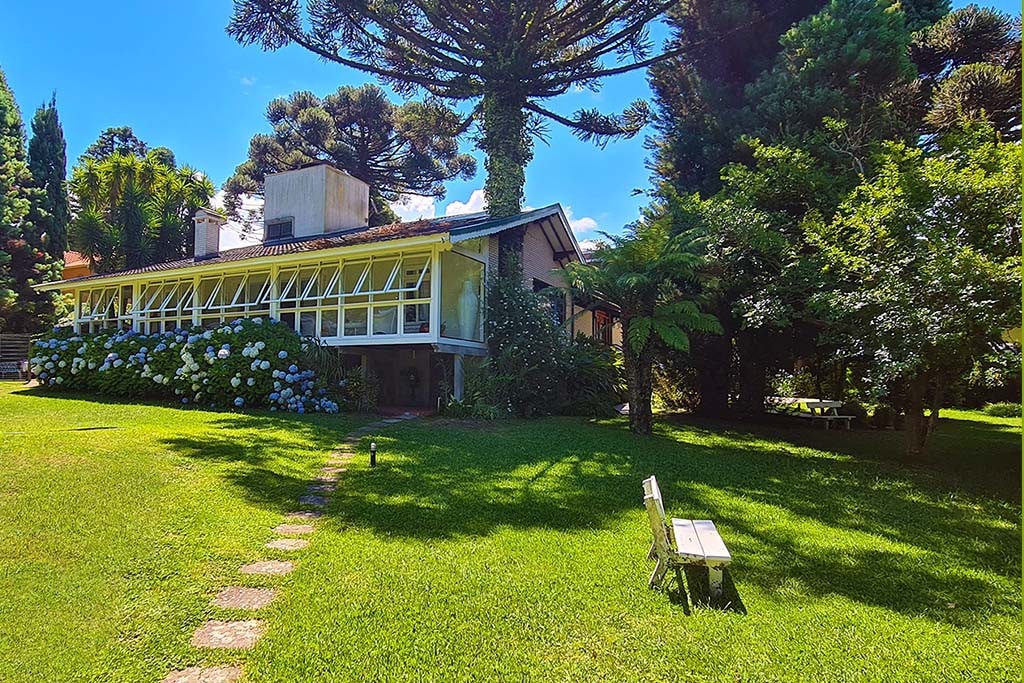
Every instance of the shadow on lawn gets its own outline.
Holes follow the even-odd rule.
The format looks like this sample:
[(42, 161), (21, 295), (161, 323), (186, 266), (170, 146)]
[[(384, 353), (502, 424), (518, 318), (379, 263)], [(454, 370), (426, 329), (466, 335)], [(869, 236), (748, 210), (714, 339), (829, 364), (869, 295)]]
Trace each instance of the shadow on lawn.
[(311, 482), (314, 472), (322, 463), (320, 458), (304, 460), (288, 457), (297, 448), (325, 451), (336, 445), (347, 430), (341, 427), (333, 428), (329, 425), (331, 417), (304, 418), (288, 415), (243, 415), (226, 414), (213, 422), (219, 432), (215, 437), (205, 433), (202, 438), (183, 436), (164, 439), (163, 443), (188, 459), (217, 464), (222, 478), (240, 489), (249, 500), (261, 506), (287, 512), (295, 510), (297, 501)]
[(1020, 571), (1019, 509), (1011, 502), (951, 491), (930, 471), (912, 471), (890, 463), (858, 460), (808, 450), (797, 435), (751, 429), (724, 434), (717, 424), (692, 423), (639, 440), (628, 434), (621, 423), (582, 425), (576, 419), (554, 419), (532, 424), (512, 423), (484, 431), (461, 430), (451, 425), (414, 424), (387, 430), (379, 440), (381, 467), (348, 471), (332, 510), (341, 520), (372, 529), (380, 534), (429, 540), (488, 534), (503, 527), (579, 530), (608, 526), (630, 515), (635, 531), (621, 542), (642, 554), (649, 544), (641, 505), (640, 480), (652, 473), (658, 475), (671, 515), (715, 520), (734, 554), (733, 576), (739, 584), (757, 584), (770, 591), (786, 587), (789, 596), (838, 594), (859, 602), (964, 625), (977, 621), (979, 613), (1019, 614), (1019, 603), (985, 573), (1016, 582)]

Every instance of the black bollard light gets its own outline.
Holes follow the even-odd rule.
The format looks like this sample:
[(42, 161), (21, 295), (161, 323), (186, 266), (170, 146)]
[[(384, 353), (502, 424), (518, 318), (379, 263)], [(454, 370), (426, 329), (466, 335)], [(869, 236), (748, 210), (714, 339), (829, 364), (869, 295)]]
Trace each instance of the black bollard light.
[(370, 459), (369, 461), (370, 467), (375, 467), (376, 465), (377, 445), (376, 442), (371, 442), (370, 447)]

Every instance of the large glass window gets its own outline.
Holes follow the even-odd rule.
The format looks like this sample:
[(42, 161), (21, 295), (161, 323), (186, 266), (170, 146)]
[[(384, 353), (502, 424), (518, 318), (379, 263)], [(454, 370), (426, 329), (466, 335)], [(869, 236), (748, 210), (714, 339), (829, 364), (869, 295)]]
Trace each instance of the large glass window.
[(375, 337), (383, 335), (417, 335), (430, 333), (430, 254), (416, 253), (369, 257), (307, 265), (283, 269), (278, 273), (278, 302), (280, 319), (304, 335), (314, 335), (324, 339), (343, 337)]
[(441, 335), (445, 337), (483, 342), (483, 297), (484, 263), (454, 252), (443, 252), (441, 262)]

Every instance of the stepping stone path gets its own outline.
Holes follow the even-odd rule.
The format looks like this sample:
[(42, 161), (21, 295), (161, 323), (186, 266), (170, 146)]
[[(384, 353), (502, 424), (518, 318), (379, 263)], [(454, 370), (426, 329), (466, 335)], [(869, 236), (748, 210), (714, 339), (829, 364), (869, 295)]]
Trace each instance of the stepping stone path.
[(210, 620), (198, 629), (193, 636), (191, 642), (192, 646), (200, 648), (231, 649), (251, 649), (265, 630), (264, 622), (260, 620), (228, 621)]
[(225, 665), (210, 667), (190, 667), (186, 669), (173, 672), (163, 679), (163, 683), (232, 683), (241, 677), (241, 667), (236, 665)]
[(267, 543), (265, 547), (273, 549), (289, 551), (300, 550), (305, 548), (309, 545), (309, 541), (305, 539), (295, 538), (278, 538)]
[[(410, 413), (402, 416), (383, 419), (350, 432), (307, 488), (307, 493), (298, 499), (299, 505), (306, 508), (286, 515), (285, 521), (272, 529), (279, 536), (266, 543), (267, 548), (283, 551), (299, 551), (309, 546), (309, 540), (295, 537), (315, 533), (314, 522), (323, 516), (322, 510), (328, 503), (328, 495), (336, 490), (338, 476), (347, 471), (346, 465), (351, 461), (362, 438), (382, 428), (416, 417)], [(253, 648), (267, 627), (261, 619), (235, 621), (209, 620), (194, 633), (191, 643), (195, 648), (230, 649), (246, 650)], [(265, 607), (276, 599), (278, 592), (276, 588), (231, 586), (221, 590), (211, 603), (218, 609), (256, 611)], [(242, 676), (241, 665), (219, 665), (209, 667), (195, 666), (171, 672), (164, 678), (163, 683), (232, 683)], [(289, 574), (296, 567), (292, 561), (264, 560), (244, 565), (238, 571), (246, 575), (279, 576)]]
[(271, 603), (276, 597), (278, 589), (272, 588), (233, 587), (224, 588), (212, 602), (214, 606), (224, 609), (258, 610)]

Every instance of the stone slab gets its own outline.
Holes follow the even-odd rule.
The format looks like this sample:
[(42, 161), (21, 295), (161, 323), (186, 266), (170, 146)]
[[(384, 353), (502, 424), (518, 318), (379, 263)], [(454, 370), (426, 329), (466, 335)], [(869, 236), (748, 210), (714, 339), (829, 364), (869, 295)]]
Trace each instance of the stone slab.
[(282, 575), (290, 573), (294, 568), (294, 564), (289, 561), (270, 560), (256, 562), (242, 566), (239, 571), (243, 574), (268, 575)]
[(268, 548), (279, 550), (292, 551), (304, 549), (308, 546), (309, 541), (305, 539), (295, 538), (279, 538), (271, 541), (266, 544), (267, 549)]
[(314, 526), (310, 524), (289, 524), (281, 524), (274, 528), (275, 533), (286, 535), (299, 535), (312, 533), (314, 530)]
[(327, 503), (327, 498), (319, 495), (304, 495), (299, 498), (299, 503), (303, 505), (314, 507), (324, 507)]
[(337, 484), (333, 482), (323, 482), (321, 483), (312, 484), (307, 487), (307, 491), (311, 493), (331, 493), (337, 490)]
[(242, 671), (240, 666), (236, 665), (220, 665), (222, 666), (202, 667), (196, 666), (172, 672), (163, 679), (163, 683), (232, 683), (240, 679)]
[(286, 519), (292, 522), (297, 522), (305, 520), (314, 520), (322, 518), (324, 514), (320, 511), (314, 510), (304, 510), (306, 511), (301, 511), (290, 513), (285, 516)]
[(277, 597), (277, 590), (273, 588), (258, 588), (233, 586), (225, 588), (211, 601), (214, 606), (225, 609), (257, 610), (269, 605)]
[(192, 646), (199, 648), (224, 649), (251, 649), (263, 634), (265, 630), (265, 623), (260, 620), (226, 621), (211, 620), (201, 626), (194, 634), (191, 641)]

